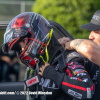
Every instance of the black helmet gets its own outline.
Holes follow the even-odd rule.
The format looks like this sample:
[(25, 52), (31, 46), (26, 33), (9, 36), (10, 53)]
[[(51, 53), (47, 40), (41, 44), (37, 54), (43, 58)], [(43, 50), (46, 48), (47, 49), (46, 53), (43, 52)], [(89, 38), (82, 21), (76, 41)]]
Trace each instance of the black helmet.
[[(7, 27), (6, 31), (4, 35), (4, 42), (2, 46), (4, 52), (8, 53), (12, 50), (14, 50), (18, 52), (19, 54), (19, 58), (21, 58), (21, 61), (27, 65), (31, 66), (35, 65), (35, 61), (36, 62), (34, 58), (41, 54), (45, 48), (47, 46), (48, 46), (50, 39), (52, 35), (52, 31), (53, 31), (50, 24), (49, 23), (44, 17), (36, 13), (30, 12), (26, 12), (21, 14), (20, 14), (11, 20), (11, 21)], [(27, 41), (28, 41), (24, 49), (24, 51), (21, 51), (21, 49), (18, 44), (26, 37), (28, 37)], [(33, 62), (32, 59), (33, 61), (34, 59), (34, 64), (29, 63), (32, 62)]]

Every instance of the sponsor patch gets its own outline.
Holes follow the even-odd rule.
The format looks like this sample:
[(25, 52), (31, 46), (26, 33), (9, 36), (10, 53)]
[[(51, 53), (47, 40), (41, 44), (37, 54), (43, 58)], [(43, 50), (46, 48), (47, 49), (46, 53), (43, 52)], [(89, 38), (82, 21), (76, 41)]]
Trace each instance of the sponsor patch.
[(26, 81), (27, 88), (28, 87), (29, 87), (37, 83), (39, 83), (39, 81), (38, 76), (34, 76), (36, 77), (33, 77), (30, 79)]
[(55, 67), (55, 70), (58, 70), (59, 69), (59, 65), (58, 63)]
[(76, 77), (70, 77), (70, 79), (78, 80), (77, 79)]
[(90, 88), (87, 88), (87, 98), (91, 98), (91, 92)]
[(88, 82), (88, 78), (83, 78), (82, 81), (84, 82)]
[(78, 73), (77, 76), (81, 76), (79, 75), (83, 76), (87, 74), (86, 73)]
[(68, 66), (68, 67), (73, 69), (82, 68), (84, 69), (85, 68), (81, 65), (71, 65), (73, 66)]
[(83, 98), (82, 97), (82, 94), (81, 94), (70, 89), (68, 89), (68, 94), (69, 94), (79, 99)]
[(42, 76), (41, 81), (40, 83), (39, 81), (39, 85), (42, 85), (43, 87), (55, 89), (59, 89), (55, 84), (54, 82), (50, 81), (50, 79), (44, 79)]
[(81, 69), (76, 69), (76, 70), (72, 72), (76, 75), (77, 74), (87, 72), (85, 70)]
[(78, 80), (79, 81), (83, 81), (79, 78), (73, 77), (70, 77), (70, 79)]
[(100, 18), (99, 16), (95, 15), (94, 14), (92, 18), (96, 20), (99, 20)]
[(97, 80), (97, 77), (99, 73), (99, 70), (97, 70), (95, 74), (96, 75), (94, 75), (92, 80), (95, 81)]

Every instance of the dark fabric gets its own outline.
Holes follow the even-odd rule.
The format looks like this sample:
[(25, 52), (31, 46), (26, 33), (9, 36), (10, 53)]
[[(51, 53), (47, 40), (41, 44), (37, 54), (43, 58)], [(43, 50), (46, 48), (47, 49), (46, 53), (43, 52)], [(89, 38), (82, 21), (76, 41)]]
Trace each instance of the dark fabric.
[(48, 66), (45, 68), (42, 76), (51, 80), (55, 82), (55, 85), (56, 83), (60, 90), (61, 86), (62, 80), (65, 74), (65, 73), (60, 74), (59, 72), (54, 69), (50, 64), (49, 66)]
[[(64, 50), (62, 46), (61, 47), (61, 43), (60, 45), (59, 43), (55, 37), (53, 33), (52, 36), (51, 40), (47, 49), (48, 51), (49, 57), (49, 61), (48, 61), (50, 65), (56, 57)], [(40, 62), (39, 64), (40, 68), (43, 64), (44, 66), (44, 63), (40, 57), (39, 62)], [(47, 60), (47, 59), (44, 53), (43, 55), (42, 55), (45, 61)]]
[(96, 25), (92, 23), (89, 23), (87, 24), (79, 26), (83, 28), (83, 29), (93, 31), (91, 30), (96, 30), (100, 29), (100, 25)]
[(99, 94), (100, 88), (100, 67), (93, 63), (87, 59), (86, 58), (86, 62), (85, 67), (89, 74), (91, 78), (94, 83), (94, 92), (93, 96), (91, 100), (100, 100), (100, 92)]
[[(57, 62), (57, 58), (58, 59), (61, 59), (61, 56), (66, 53), (62, 53), (62, 55), (61, 55), (54, 60), (55, 64), (53, 63), (55, 65), (50, 65), (45, 68), (43, 73), (43, 77), (44, 77), (51, 80), (52, 81), (56, 84), (58, 88), (63, 90), (66, 94), (68, 94), (73, 97), (78, 99), (82, 99), (91, 98), (93, 94), (93, 90), (91, 89), (90, 90), (92, 91), (88, 91), (89, 93), (89, 94), (88, 96), (87, 89), (88, 88), (92, 88), (93, 87), (93, 83), (90, 78), (83, 65), (84, 65), (84, 60), (81, 56), (77, 56), (77, 53), (73, 52), (75, 53), (72, 52), (72, 57), (74, 59), (69, 59), (71, 60), (68, 63), (68, 67), (66, 62), (66, 67), (65, 65), (66, 69), (65, 68), (66, 72), (59, 71), (62, 70), (63, 67), (60, 66), (61, 62), (60, 65), (59, 63), (59, 60)], [(67, 63), (66, 59), (68, 59), (69, 55), (65, 55), (68, 56), (64, 58), (67, 58), (63, 60), (62, 62), (63, 64), (66, 60)], [(58, 63), (59, 64), (59, 66), (57, 71), (57, 68), (56, 70), (57, 65)], [(82, 88), (86, 89), (85, 91), (81, 89), (80, 88)], [(73, 57), (74, 55), (76, 57), (74, 58)], [(77, 88), (77, 87), (81, 87), (79, 88)], [(55, 61), (56, 59), (56, 62)], [(56, 67), (53, 67), (54, 66)]]
[[(54, 72), (56, 71), (50, 64), (49, 66), (48, 66), (44, 69), (43, 74), (42, 76), (46, 78), (47, 78), (47, 74), (49, 73), (49, 69), (50, 70), (54, 71), (51, 73), (49, 74), (53, 74), (52, 73), (55, 74)], [(52, 79), (53, 81), (53, 79), (48, 76), (48, 78)]]
[[(70, 85), (78, 87), (76, 86), (79, 86), (85, 88), (85, 90), (87, 90), (87, 87), (90, 88), (92, 84), (92, 82), (89, 77), (86, 71), (85, 74), (86, 75), (80, 76), (82, 75), (77, 76), (77, 75), (70, 76), (73, 72), (74, 71), (69, 68), (68, 68), (67, 64), (69, 61), (71, 65), (71, 61), (73, 64), (73, 61), (77, 63), (75, 64), (79, 64), (79, 66), (83, 66), (84, 68), (84, 63), (82, 60), (83, 64), (80, 64), (81, 62), (78, 63), (79, 60), (72, 60), (71, 57), (68, 61), (68, 54), (73, 52), (74, 51), (68, 52), (70, 51), (64, 51), (64, 50), (57, 40), (54, 35), (53, 35), (49, 45), (48, 48), (49, 58), (50, 58), (48, 62), (49, 62), (50, 66), (46, 66), (48, 67), (44, 69), (43, 76), (41, 76), (41, 82), (38, 84), (41, 86), (43, 86), (43, 90), (42, 91), (44, 90), (45, 92), (49, 91), (47, 92), (52, 92), (52, 95), (46, 95), (46, 100), (73, 100), (73, 96), (75, 98), (79, 98), (83, 99), (87, 98), (87, 91), (80, 90), (76, 89), (77, 88), (70, 87)], [(40, 60), (39, 58), (39, 67), (40, 67), (45, 64), (44, 63), (41, 58)], [(83, 83), (84, 79), (84, 78), (88, 78), (88, 81), (84, 82)], [(44, 55), (46, 54), (42, 55), (45, 61), (46, 61), (46, 56)], [(69, 86), (64, 85), (63, 83), (70, 84)], [(89, 92), (92, 97), (92, 91), (90, 92), (89, 90)], [(66, 69), (70, 70), (70, 73), (66, 71), (68, 70)], [(81, 59), (82, 58), (76, 55), (77, 57)], [(78, 66), (79, 70), (81, 69)], [(73, 55), (72, 58), (74, 59)], [(79, 80), (77, 79), (80, 78)], [(40, 91), (40, 88), (39, 89)]]
[(98, 69), (99, 73), (97, 77), (97, 83), (95, 85), (95, 91), (94, 96), (92, 100), (100, 100), (100, 68), (99, 71)]

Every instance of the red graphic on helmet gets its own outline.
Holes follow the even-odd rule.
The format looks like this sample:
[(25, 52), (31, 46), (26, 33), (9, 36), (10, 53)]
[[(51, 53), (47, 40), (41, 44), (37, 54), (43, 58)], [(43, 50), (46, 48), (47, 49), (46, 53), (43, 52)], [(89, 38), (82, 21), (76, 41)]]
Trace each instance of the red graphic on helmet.
[[(49, 45), (50, 40), (50, 36), (51, 28), (52, 28), (49, 22), (42, 16), (33, 12), (27, 12), (25, 13), (20, 14), (13, 19), (9, 24), (5, 33), (4, 37), (3, 52), (4, 50), (7, 54), (8, 53), (13, 50), (15, 50), (18, 54), (18, 55), (21, 60), (21, 62), (28, 66), (34, 67), (36, 65), (37, 61), (40, 57), (41, 54), (43, 56), (45, 52), (45, 48)], [(23, 51), (22, 48), (19, 44), (21, 42), (23, 42), (24, 46), (25, 44)], [(27, 42), (23, 40), (25, 39), (23, 38), (27, 38)]]
[(20, 27), (21, 27), (27, 23), (29, 18), (29, 15), (25, 13), (21, 15), (16, 17), (13, 22), (11, 28)]

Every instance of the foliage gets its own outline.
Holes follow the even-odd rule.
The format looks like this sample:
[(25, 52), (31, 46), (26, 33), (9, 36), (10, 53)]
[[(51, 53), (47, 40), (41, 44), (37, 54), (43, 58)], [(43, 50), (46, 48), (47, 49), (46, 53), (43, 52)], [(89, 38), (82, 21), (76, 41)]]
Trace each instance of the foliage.
[(63, 26), (74, 38), (88, 38), (88, 36), (90, 32), (83, 29), (79, 27), (80, 25), (84, 24), (89, 23), (95, 11), (99, 9), (100, 7), (100, 5), (98, 5), (100, 1), (98, 0), (36, 0), (34, 5), (33, 6), (32, 11), (40, 14), (46, 18), (48, 20), (52, 20), (57, 22)]
[(0, 30), (0, 47), (3, 43), (3, 36), (5, 32), (5, 30)]

